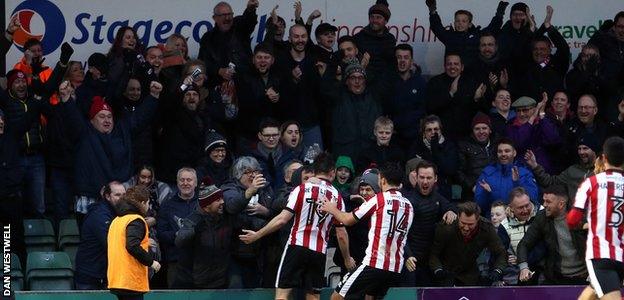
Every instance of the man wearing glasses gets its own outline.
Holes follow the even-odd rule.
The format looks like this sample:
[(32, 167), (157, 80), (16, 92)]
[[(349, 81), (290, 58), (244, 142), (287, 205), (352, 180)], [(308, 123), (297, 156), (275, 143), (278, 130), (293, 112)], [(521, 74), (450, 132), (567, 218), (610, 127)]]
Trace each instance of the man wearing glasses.
[(231, 6), (226, 2), (220, 2), (215, 5), (213, 12), (214, 28), (205, 33), (200, 40), (200, 48), (198, 58), (205, 62), (207, 71), (208, 78), (212, 78), (208, 85), (214, 86), (219, 84), (224, 81), (232, 80), (235, 72), (232, 68), (228, 68), (228, 64), (232, 63), (240, 70), (247, 70), (251, 63), (252, 51), (250, 41), (250, 37), (257, 23), (257, 16), (256, 11), (259, 5), (259, 0), (249, 0), (243, 15), (234, 17)]
[(295, 158), (292, 151), (288, 151), (280, 142), (279, 123), (272, 119), (268, 118), (260, 122), (259, 130), (257, 135), (258, 139), (254, 149), (251, 151), (250, 155), (257, 159), (263, 171), (263, 175), (266, 179), (273, 190), (277, 190), (284, 185), (284, 168), (288, 162)]

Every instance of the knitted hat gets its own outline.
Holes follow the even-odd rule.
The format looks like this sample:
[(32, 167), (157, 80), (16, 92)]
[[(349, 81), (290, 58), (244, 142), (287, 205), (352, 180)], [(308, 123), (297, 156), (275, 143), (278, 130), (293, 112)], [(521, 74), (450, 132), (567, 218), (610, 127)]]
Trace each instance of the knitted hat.
[(481, 112), (477, 112), (477, 114), (473, 117), (471, 125), (472, 129), (473, 128), (478, 124), (485, 124), (489, 127), (491, 128), (491, 121), (488, 115), (485, 114)]
[(359, 182), (359, 186), (363, 185), (367, 185), (371, 186), (375, 193), (379, 193), (380, 189), (378, 181), (378, 174), (372, 171), (372, 169), (369, 169), (365, 171), (364, 172), (360, 178)]
[(7, 89), (10, 90), (14, 81), (18, 79), (18, 78), (25, 79), (26, 79), (26, 77), (25, 73), (20, 70), (14, 69), (13, 69), (6, 74), (7, 82)]
[(90, 120), (94, 118), (100, 111), (108, 111), (112, 113), (112, 110), (109, 104), (107, 104), (103, 97), (98, 96), (94, 96), (92, 102), (89, 112), (89, 118)]
[(577, 146), (582, 145), (584, 145), (588, 147), (594, 151), (597, 156), (601, 151), (602, 150), (600, 144), (598, 140), (594, 134), (585, 134), (579, 138), (577, 144)]
[(528, 7), (525, 3), (521, 2), (517, 2), (511, 6), (510, 15), (513, 14), (514, 11), (521, 11), (525, 14)]
[(88, 61), (88, 66), (96, 68), (99, 71), (104, 74), (106, 74), (108, 70), (108, 66), (107, 59), (105, 55), (101, 53), (94, 53), (89, 56)]
[(371, 6), (368, 12), (368, 15), (377, 14), (383, 16), (386, 21), (390, 21), (389, 20), (391, 16), (391, 13), (387, 5), (383, 4), (374, 4), (376, 5)]
[(218, 147), (227, 147), (227, 143), (223, 136), (220, 135), (220, 134), (213, 130), (207, 132), (205, 139), (205, 149), (204, 147), (205, 152), (209, 153), (214, 149)]
[(366, 73), (364, 69), (358, 62), (352, 61), (353, 62), (349, 62), (349, 63), (345, 69), (344, 73), (346, 78), (350, 77), (353, 73), (360, 73), (365, 76), (366, 76)]
[(199, 190), (198, 200), (199, 206), (203, 209), (205, 208), (214, 202), (219, 200), (223, 198), (223, 191), (214, 185), (211, 185), (207, 186), (201, 186)]

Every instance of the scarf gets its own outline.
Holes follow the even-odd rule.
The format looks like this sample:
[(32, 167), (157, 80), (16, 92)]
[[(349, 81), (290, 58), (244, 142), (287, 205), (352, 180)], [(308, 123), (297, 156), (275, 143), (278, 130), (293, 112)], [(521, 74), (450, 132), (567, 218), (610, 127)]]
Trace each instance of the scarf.
[[(430, 141), (425, 138), (423, 138), (423, 142), (426, 147), (430, 150), (431, 150), (431, 145)], [(440, 144), (444, 143), (445, 139), (443, 135), (440, 135), (440, 137), (438, 141), (438, 144)]]

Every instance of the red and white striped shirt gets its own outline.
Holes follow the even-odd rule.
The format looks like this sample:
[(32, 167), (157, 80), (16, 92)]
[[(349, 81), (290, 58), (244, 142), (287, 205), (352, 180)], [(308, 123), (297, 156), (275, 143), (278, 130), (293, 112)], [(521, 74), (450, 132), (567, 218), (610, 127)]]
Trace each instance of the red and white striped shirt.
[(370, 224), (368, 236), (369, 242), (366, 251), (366, 255), (363, 260), (363, 264), (379, 269), (400, 273), (403, 267), (404, 258), (403, 257), (407, 234), (413, 220), (413, 209), (411, 203), (399, 192), (395, 190), (379, 193), (376, 196), (365, 202), (353, 212), (354, 216), (359, 220), (370, 215)]
[(600, 259), (602, 258), (615, 260), (623, 262), (624, 257), (624, 206), (624, 177), (621, 171), (607, 170), (607, 171), (593, 176), (585, 180), (580, 186), (576, 195), (574, 206), (579, 209), (588, 209), (586, 214), (588, 219), (589, 229), (587, 241), (586, 259)]
[(323, 195), (330, 201), (337, 203), (337, 208), (344, 212), (344, 205), (343, 200), (338, 191), (328, 182), (323, 180), (320, 184), (309, 183), (303, 184), (295, 188), (289, 196), (288, 202), (285, 209), (289, 210), (294, 213), (294, 219), (287, 245), (298, 245), (320, 253), (326, 254), (327, 240), (328, 234), (333, 217), (332, 215), (320, 211), (319, 197)]

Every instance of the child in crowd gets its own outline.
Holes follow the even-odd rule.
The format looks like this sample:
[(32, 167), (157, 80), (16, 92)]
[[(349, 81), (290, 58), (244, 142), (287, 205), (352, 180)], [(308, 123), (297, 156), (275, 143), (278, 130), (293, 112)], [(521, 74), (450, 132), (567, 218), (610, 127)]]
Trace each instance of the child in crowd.
[(376, 143), (367, 148), (363, 149), (360, 155), (357, 159), (356, 168), (359, 172), (371, 168), (385, 164), (387, 162), (404, 162), (404, 154), (402, 149), (395, 143), (391, 142), (394, 130), (394, 124), (392, 120), (385, 116), (381, 116), (375, 120), (373, 133), (376, 139)]
[(336, 163), (336, 176), (333, 185), (341, 194), (346, 200), (350, 194), (350, 185), (353, 180), (354, 175), (355, 171), (351, 158), (347, 156), (338, 156)]
[(502, 223), (503, 227), (507, 221), (507, 206), (501, 201), (495, 201), (491, 206), (491, 221), (495, 228), (498, 228)]

